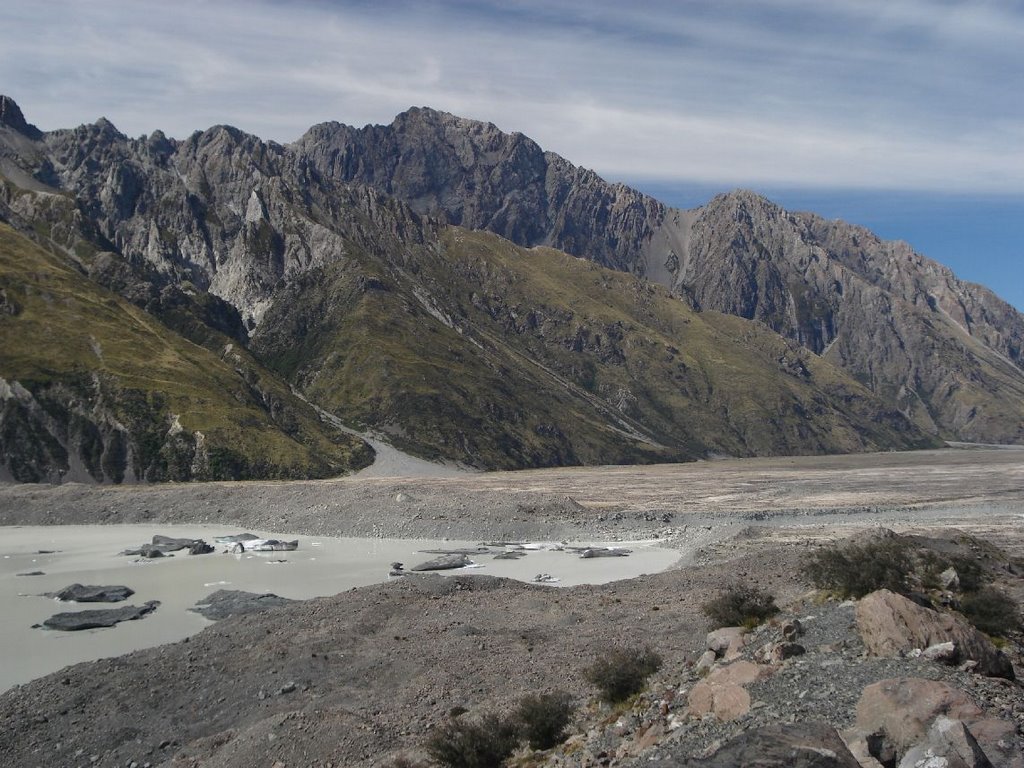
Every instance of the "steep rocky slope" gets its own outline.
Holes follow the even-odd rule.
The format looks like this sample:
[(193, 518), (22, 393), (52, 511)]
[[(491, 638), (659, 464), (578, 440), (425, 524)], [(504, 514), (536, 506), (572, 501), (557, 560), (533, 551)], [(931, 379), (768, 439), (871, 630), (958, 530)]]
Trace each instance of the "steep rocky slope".
[(760, 455), (868, 450), (890, 445), (925, 447), (931, 442), (895, 412), (829, 365), (759, 325), (713, 313), (696, 313), (661, 289), (548, 249), (525, 250), (493, 235), (452, 228), (441, 233), (435, 247), (406, 251), (402, 259), (353, 256), (343, 270), (329, 265), (287, 285), (252, 338), (254, 351), (318, 402), (347, 419), (390, 431), (395, 441), (418, 452), (494, 467), (635, 462), (697, 458), (715, 454)]
[(620, 184), (612, 184), (542, 149), (521, 134), (504, 134), (494, 126), (423, 108), (400, 114), (391, 125), (355, 129), (332, 122), (313, 127), (292, 149), (326, 179), (363, 182), (408, 202), (418, 212), (444, 216), (462, 226), (493, 231), (522, 245), (549, 245), (665, 285), (699, 309), (711, 309), (760, 321), (818, 354), (825, 354), (925, 429), (944, 438), (1017, 443), (1024, 439), (1024, 371), (1024, 317), (988, 290), (959, 280), (947, 269), (913, 252), (907, 244), (884, 242), (862, 228), (786, 211), (747, 191), (724, 195), (693, 211), (677, 211)]
[(324, 477), (368, 464), (373, 452), (360, 441), (321, 425), (314, 411), (291, 394), (285, 385), (225, 338), (218, 354), (192, 343), (47, 252), (0, 223), (0, 453), (0, 478), (23, 481), (68, 480), (105, 482), (272, 477)]
[[(697, 314), (664, 291), (549, 250), (534, 252), (418, 214), (387, 190), (327, 177), (305, 153), (220, 126), (179, 141), (158, 134), (131, 140), (106, 122), (43, 134), (31, 128), (8, 99), (0, 139), (0, 216), (94, 281), (118, 293), (192, 341), (217, 353), (230, 341), (243, 355), (245, 346), (316, 403), (351, 422), (388, 432), (395, 442), (424, 456), (449, 458), (488, 468), (674, 460), (716, 455), (807, 453), (920, 447), (934, 444), (889, 405), (809, 353), (754, 324), (709, 313)], [(580, 221), (593, 202), (579, 197)]]

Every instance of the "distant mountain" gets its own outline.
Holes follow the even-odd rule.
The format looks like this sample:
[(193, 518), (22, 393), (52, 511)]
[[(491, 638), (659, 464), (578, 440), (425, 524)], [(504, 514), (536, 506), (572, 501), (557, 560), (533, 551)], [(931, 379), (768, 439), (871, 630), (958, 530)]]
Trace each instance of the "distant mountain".
[(802, 213), (790, 213), (752, 193), (741, 191), (719, 196), (705, 206), (689, 211), (676, 210), (621, 184), (611, 184), (553, 154), (545, 152), (523, 134), (503, 134), (495, 126), (420, 107), (399, 115), (391, 125), (355, 129), (332, 122), (313, 127), (293, 148), (325, 180), (361, 182), (403, 200), (419, 213), (438, 216), (465, 227), (491, 231), (524, 246), (545, 245), (660, 283), (698, 309), (713, 310), (757, 320), (843, 368), (930, 433), (949, 439), (991, 442), (1024, 441), (1024, 317), (986, 288), (958, 280), (950, 270), (916, 253), (905, 243), (883, 241), (863, 228)]
[[(682, 213), (543, 152), (525, 137), (427, 110), (411, 110), (389, 127), (317, 126), (295, 145), (282, 146), (221, 125), (177, 141), (160, 133), (130, 140), (107, 121), (44, 134), (31, 126), (11, 100), (0, 97), (0, 217), (77, 282), (76, 293), (97, 292), (214, 359), (235, 353), (234, 376), (272, 386), (280, 406), (258, 386), (255, 404), (272, 424), (283, 405), (304, 415), (303, 461), (248, 466), (244, 476), (316, 474), (365, 461), (357, 446), (331, 437), (287, 387), (356, 426), (378, 429), (415, 454), (491, 468), (680, 460), (712, 456), (839, 452), (937, 446), (936, 436), (992, 440), (1020, 439), (1024, 422), (1024, 377), (1010, 348), (1021, 318), (981, 288), (965, 287), (945, 271), (948, 296), (926, 281), (928, 261), (875, 275), (842, 249), (846, 231), (876, 248), (879, 266), (892, 248), (861, 230), (785, 212), (746, 192), (725, 196), (696, 211)], [(74, 368), (46, 365), (52, 350), (7, 354), (14, 321), (0, 314), (0, 376), (7, 382), (62, 382), (95, 370), (120, 383), (136, 374), (102, 365), (79, 334)], [(13, 458), (32, 451), (28, 427), (12, 443), (9, 409), (0, 412), (0, 453)], [(47, 310), (66, 327), (98, 321), (81, 307), (52, 302)], [(234, 442), (256, 450), (265, 437), (250, 429), (254, 419), (233, 414)], [(186, 399), (152, 416), (167, 429), (189, 417)], [(121, 347), (140, 366), (151, 357), (152, 342), (140, 338)], [(10, 235), (0, 245), (15, 263), (28, 245)], [(954, 295), (970, 309), (970, 329), (947, 308)], [(934, 300), (901, 295), (919, 284)], [(869, 348), (867, 374), (857, 369), (858, 355)], [(0, 288), (11, 295), (13, 278), (2, 273)], [(19, 291), (41, 292), (24, 277)], [(913, 398), (891, 383), (915, 386)], [(322, 449), (324, 464), (309, 465)]]

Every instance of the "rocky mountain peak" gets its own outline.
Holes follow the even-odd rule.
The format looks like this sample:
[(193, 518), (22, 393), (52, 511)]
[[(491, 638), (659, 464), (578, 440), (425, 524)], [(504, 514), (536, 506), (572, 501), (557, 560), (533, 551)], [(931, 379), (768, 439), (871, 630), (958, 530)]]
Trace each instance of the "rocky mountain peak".
[(37, 139), (42, 136), (42, 132), (33, 125), (27, 122), (18, 104), (11, 98), (5, 95), (0, 95), (0, 124), (8, 127), (32, 139)]

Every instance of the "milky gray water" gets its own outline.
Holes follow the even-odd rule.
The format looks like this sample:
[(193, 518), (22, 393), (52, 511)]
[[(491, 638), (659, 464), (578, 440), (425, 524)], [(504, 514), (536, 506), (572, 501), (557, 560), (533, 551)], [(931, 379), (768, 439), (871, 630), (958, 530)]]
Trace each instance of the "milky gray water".
[[(0, 666), (0, 691), (70, 665), (179, 640), (201, 630), (211, 622), (187, 610), (217, 589), (235, 589), (301, 599), (335, 594), (350, 588), (386, 581), (392, 561), (404, 562), (407, 568), (434, 557), (419, 550), (474, 547), (480, 542), (314, 537), (258, 531), (250, 531), (265, 538), (299, 539), (298, 551), (191, 556), (181, 551), (170, 557), (147, 560), (117, 554), (150, 541), (154, 534), (211, 541), (216, 536), (239, 533), (240, 529), (195, 525), (119, 525), (115, 526), (32, 526), (0, 527), (0, 607), (5, 620), (0, 623), (0, 648), (5, 662)], [(627, 544), (634, 552), (628, 557), (582, 559), (568, 551), (532, 550), (520, 560), (495, 560), (490, 556), (473, 557), (476, 567), (446, 573), (478, 573), (530, 581), (541, 572), (557, 578), (556, 586), (607, 582), (665, 570), (679, 560), (679, 553), (647, 542)], [(159, 599), (161, 606), (147, 617), (111, 628), (69, 632), (32, 628), (55, 613), (138, 604)], [(124, 604), (62, 603), (39, 595), (59, 590), (73, 583), (97, 585), (126, 585), (136, 591)], [(17, 575), (34, 571), (45, 572), (42, 576)]]

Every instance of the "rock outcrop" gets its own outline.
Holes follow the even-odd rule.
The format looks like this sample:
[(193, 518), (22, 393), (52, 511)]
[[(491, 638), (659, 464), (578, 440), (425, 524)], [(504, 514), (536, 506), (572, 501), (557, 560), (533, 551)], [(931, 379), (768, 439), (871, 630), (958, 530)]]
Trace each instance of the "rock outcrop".
[(892, 756), (901, 759), (900, 766), (918, 764), (904, 760), (908, 756), (921, 755), (929, 750), (946, 752), (937, 757), (959, 757), (968, 765), (986, 765), (977, 758), (975, 763), (967, 762), (978, 748), (990, 764), (999, 768), (1018, 768), (1024, 764), (1024, 758), (1015, 746), (1016, 734), (1012, 723), (987, 716), (965, 693), (943, 682), (911, 678), (899, 678), (881, 681), (865, 688), (857, 707), (856, 734), (851, 734), (850, 739), (863, 738), (868, 741), (870, 751), (875, 757)]
[[(869, 652), (881, 656), (903, 656), (912, 651), (922, 651), (951, 642), (954, 650), (950, 657), (951, 663), (974, 662), (976, 671), (984, 675), (1014, 679), (1014, 671), (1010, 660), (984, 635), (965, 621), (952, 615), (923, 607), (904, 597), (888, 590), (880, 590), (864, 597), (857, 604), (856, 612), (858, 629)], [(934, 655), (941, 658), (946, 655), (937, 650)]]

